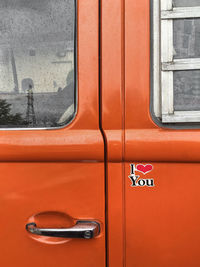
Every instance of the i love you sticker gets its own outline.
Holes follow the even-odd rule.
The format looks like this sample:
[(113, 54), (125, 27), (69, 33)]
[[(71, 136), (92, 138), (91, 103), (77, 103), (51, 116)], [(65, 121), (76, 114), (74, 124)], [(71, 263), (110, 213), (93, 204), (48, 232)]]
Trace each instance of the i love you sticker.
[[(153, 178), (149, 178), (145, 177), (147, 174), (151, 173), (153, 169), (153, 165), (151, 164), (131, 164), (130, 167), (131, 167), (130, 174), (129, 178), (130, 178), (132, 183), (131, 186), (134, 187), (154, 187), (155, 185), (154, 179)], [(141, 173), (144, 176), (142, 177), (141, 178)]]

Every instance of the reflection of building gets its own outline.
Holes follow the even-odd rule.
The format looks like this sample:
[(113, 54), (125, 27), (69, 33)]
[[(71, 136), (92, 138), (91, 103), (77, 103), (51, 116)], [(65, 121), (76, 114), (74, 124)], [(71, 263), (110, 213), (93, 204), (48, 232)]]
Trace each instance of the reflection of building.
[[(73, 42), (67, 41), (69, 42), (58, 42), (49, 44), (41, 43), (30, 48), (17, 48), (13, 49), (13, 53), (11, 50), (4, 48), (0, 48), (0, 73), (1, 77), (0, 82), (0, 92), (14, 92), (17, 84), (20, 93), (22, 92), (21, 81), (25, 78), (30, 77), (34, 81), (35, 87), (34, 92), (57, 92), (59, 87), (64, 88), (66, 84), (66, 79), (68, 74), (74, 67), (74, 51)], [(15, 64), (14, 66), (13, 61)]]
[(75, 11), (74, 0), (61, 0), (57, 1), (53, 0), (43, 1), (0, 1), (0, 31), (0, 74), (2, 78), (0, 81), (0, 92), (12, 92), (14, 88), (16, 92), (22, 92), (21, 81), (29, 76), (34, 82), (34, 93), (43, 92), (56, 92), (59, 88), (63, 88), (66, 84), (66, 79), (68, 74), (74, 67), (74, 61), (73, 57), (74, 51), (74, 16)]
[(200, 37), (198, 34), (198, 30), (200, 30), (200, 20), (192, 19), (184, 19), (186, 20), (181, 19), (183, 20), (178, 20), (174, 21), (174, 43), (175, 57), (181, 58), (188, 57), (194, 57), (197, 53), (199, 56), (199, 47)]
[[(71, 86), (67, 79), (70, 72), (73, 78), (74, 62), (74, 26), (75, 18), (74, 20), (75, 11), (74, 0), (60, 0), (58, 1), (52, 0), (42, 1), (0, 1), (0, 25), (4, 25), (0, 29), (0, 99), (3, 99), (10, 104), (12, 114), (21, 113), (23, 118), (27, 120), (28, 124), (35, 124), (35, 114), (36, 112), (37, 125), (50, 126), (55, 124), (68, 107), (74, 103), (74, 90), (73, 79)], [(32, 88), (24, 89), (23, 81), (32, 81)]]
[(174, 72), (174, 100), (175, 110), (185, 110), (187, 107), (187, 110), (199, 110), (200, 102), (200, 71), (198, 70), (194, 70), (189, 71), (178, 71)]
[(193, 7), (200, 6), (200, 0), (173, 0), (173, 6), (176, 7)]

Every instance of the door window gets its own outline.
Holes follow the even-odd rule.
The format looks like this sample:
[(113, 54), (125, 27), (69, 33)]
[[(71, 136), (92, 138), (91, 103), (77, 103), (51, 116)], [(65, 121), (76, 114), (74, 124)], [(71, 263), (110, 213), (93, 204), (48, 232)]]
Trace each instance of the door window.
[(200, 121), (200, 0), (154, 0), (153, 31), (153, 47), (154, 95), (154, 114), (164, 123), (182, 123), (186, 122), (193, 123)]
[(73, 118), (76, 107), (76, 60), (75, 49), (76, 45), (75, 28), (75, 1), (73, 0), (1, 0), (0, 3), (0, 128), (48, 128), (64, 126)]

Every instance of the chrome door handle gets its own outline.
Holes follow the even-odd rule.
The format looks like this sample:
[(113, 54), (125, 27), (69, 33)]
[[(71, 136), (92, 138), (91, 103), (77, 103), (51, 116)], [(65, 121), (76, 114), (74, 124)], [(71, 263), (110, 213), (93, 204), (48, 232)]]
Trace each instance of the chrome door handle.
[(36, 224), (34, 223), (30, 223), (26, 225), (26, 230), (30, 233), (37, 235), (53, 237), (66, 238), (76, 238), (87, 239), (91, 239), (99, 235), (100, 231), (100, 224), (96, 222), (90, 221), (77, 221), (77, 222), (73, 227), (69, 228), (38, 228)]

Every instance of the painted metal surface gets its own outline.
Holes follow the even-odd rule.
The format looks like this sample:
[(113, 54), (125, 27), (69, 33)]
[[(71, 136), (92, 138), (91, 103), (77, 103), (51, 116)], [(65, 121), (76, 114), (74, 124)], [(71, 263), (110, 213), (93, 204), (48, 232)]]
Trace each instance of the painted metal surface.
[[(199, 184), (199, 164), (200, 159), (199, 152), (200, 146), (198, 129), (190, 130), (180, 130), (161, 128), (156, 125), (151, 117), (150, 110), (151, 83), (150, 72), (150, 1), (146, 0), (141, 1), (121, 0), (117, 1), (102, 1), (102, 124), (106, 138), (108, 151), (107, 158), (107, 202), (108, 224), (108, 262), (111, 267), (154, 266), (198, 266), (200, 261), (199, 256), (199, 238), (198, 227), (200, 218), (198, 204), (200, 200), (198, 192)], [(139, 174), (144, 181), (136, 184), (129, 178), (131, 170), (130, 163), (153, 164), (153, 170), (147, 174)], [(148, 185), (146, 180), (150, 179), (150, 186), (142, 186), (144, 182)]]
[[(105, 265), (104, 247), (105, 249), (104, 234), (104, 168), (103, 163), (68, 163), (0, 163), (0, 167), (1, 179), (0, 183), (1, 221), (1, 238), (2, 242), (1, 249), (0, 265), (8, 267), (15, 266), (25, 267), (26, 266), (59, 266), (63, 267), (67, 265), (75, 267), (79, 266), (90, 267), (97, 266), (101, 267)], [(52, 238), (32, 235), (27, 232), (25, 228), (27, 223), (33, 222), (42, 228), (57, 228), (72, 227), (77, 220), (97, 220), (101, 225), (101, 234), (94, 239), (90, 240)], [(92, 191), (87, 189), (92, 187)]]
[[(132, 2), (127, 0), (126, 5), (126, 112), (125, 116), (126, 120), (126, 146), (125, 157), (126, 161), (159, 161), (182, 162), (198, 162), (200, 158), (199, 155), (199, 129), (191, 130), (179, 130), (163, 128), (158, 127), (152, 120), (150, 112), (150, 94), (151, 90), (150, 79), (150, 11), (149, 1)], [(134, 36), (138, 40), (136, 43), (132, 36)]]
[[(1, 250), (0, 265), (5, 267), (18, 266), (22, 267), (43, 266), (49, 267), (58, 266), (84, 267), (105, 266), (105, 238), (104, 229), (105, 209), (104, 164), (104, 143), (99, 127), (99, 77), (98, 58), (99, 46), (98, 42), (99, 34), (99, 8), (97, 0), (78, 1), (78, 111), (75, 119), (68, 127), (57, 130), (19, 131), (0, 131), (0, 187), (1, 219), (0, 223), (1, 229)], [(71, 227), (79, 220), (86, 220), (97, 221), (101, 226), (101, 235), (91, 240), (77, 240), (46, 237), (32, 235), (25, 230), (26, 223), (35, 222), (40, 228), (60, 228)]]
[(124, 165), (123, 161), (124, 157), (124, 97), (124, 66), (124, 0), (102, 0), (101, 3), (101, 25), (102, 29), (101, 44), (101, 84), (102, 106), (102, 126), (106, 140), (107, 152), (106, 181), (106, 185), (107, 221), (107, 262), (109, 267), (120, 267), (124, 266), (124, 251), (125, 247), (124, 240), (124, 233), (125, 229), (124, 224), (124, 211), (123, 207), (124, 189)]
[[(126, 266), (160, 266), (164, 267), (171, 266), (198, 266), (200, 262), (199, 253), (199, 243), (200, 239), (199, 226), (200, 220), (198, 203), (200, 202), (199, 189), (200, 183), (199, 178), (200, 164), (166, 163), (152, 163), (154, 168), (150, 175), (145, 175), (154, 178), (155, 182), (155, 187), (151, 188), (145, 187), (131, 187), (131, 181), (127, 177), (126, 188), (126, 202), (125, 206), (126, 214)], [(126, 162), (126, 178), (130, 173), (130, 164)]]
[[(106, 193), (104, 186), (104, 143), (99, 129), (98, 30), (98, 0), (78, 1), (78, 95), (79, 103), (77, 116), (71, 125), (63, 129), (48, 131), (0, 132), (0, 160), (8, 163), (0, 163), (1, 178), (0, 183), (0, 195), (2, 214), (1, 227), (6, 230), (2, 233), (3, 244), (0, 265), (5, 266), (49, 266), (105, 266), (105, 248), (107, 249), (109, 267), (156, 266), (199, 266), (199, 245), (200, 237), (198, 229), (200, 219), (198, 204), (200, 200), (198, 189), (200, 185), (199, 178), (200, 145), (199, 130), (175, 130), (159, 128), (152, 120), (150, 110), (150, 2), (146, 0), (101, 0), (101, 83), (102, 125), (105, 136), (107, 148), (106, 181)], [(72, 227), (78, 220), (95, 220), (100, 223), (102, 231), (99, 237), (93, 240), (65, 240), (29, 235), (25, 230), (25, 224), (34, 222), (41, 227)], [(154, 179), (155, 184), (152, 188), (131, 186), (130, 171), (130, 163), (153, 164), (153, 170), (148, 177)], [(105, 247), (105, 233), (104, 227), (105, 213), (107, 218), (107, 246)], [(105, 196), (107, 207), (105, 211)]]
[[(126, 61), (126, 104), (125, 125), (126, 129), (125, 166), (125, 199), (124, 203), (126, 230), (126, 266), (198, 266), (200, 262), (199, 253), (199, 242), (200, 236), (198, 228), (200, 218), (198, 204), (200, 200), (198, 191), (199, 185), (199, 130), (176, 130), (160, 128), (153, 123), (150, 113), (150, 94), (151, 90), (150, 79), (150, 1), (136, 1), (126, 0), (126, 22), (125, 26), (126, 32)], [(150, 188), (146, 187), (132, 187), (130, 178), (130, 163), (151, 163), (154, 168), (148, 177), (155, 179), (155, 187)]]
[(102, 0), (101, 5), (102, 10), (101, 25), (102, 29), (101, 52), (102, 57), (101, 64), (101, 71), (102, 117), (102, 124), (107, 140), (107, 154), (108, 160), (115, 161), (121, 161), (123, 157), (123, 142), (124, 108), (123, 104), (124, 94), (124, 43), (123, 38), (124, 32), (123, 28), (124, 6), (124, 1), (120, 0), (116, 0), (115, 2), (111, 1)]
[(98, 64), (98, 1), (85, 0), (87, 1), (78, 1), (78, 47), (77, 51), (78, 63), (78, 109), (76, 117), (72, 123), (69, 126), (62, 129), (41, 131), (0, 131), (0, 160), (7, 161), (29, 161), (58, 161), (93, 160), (103, 160), (103, 153), (102, 138), (99, 129), (99, 105), (98, 90), (99, 86), (98, 73), (99, 69)]

